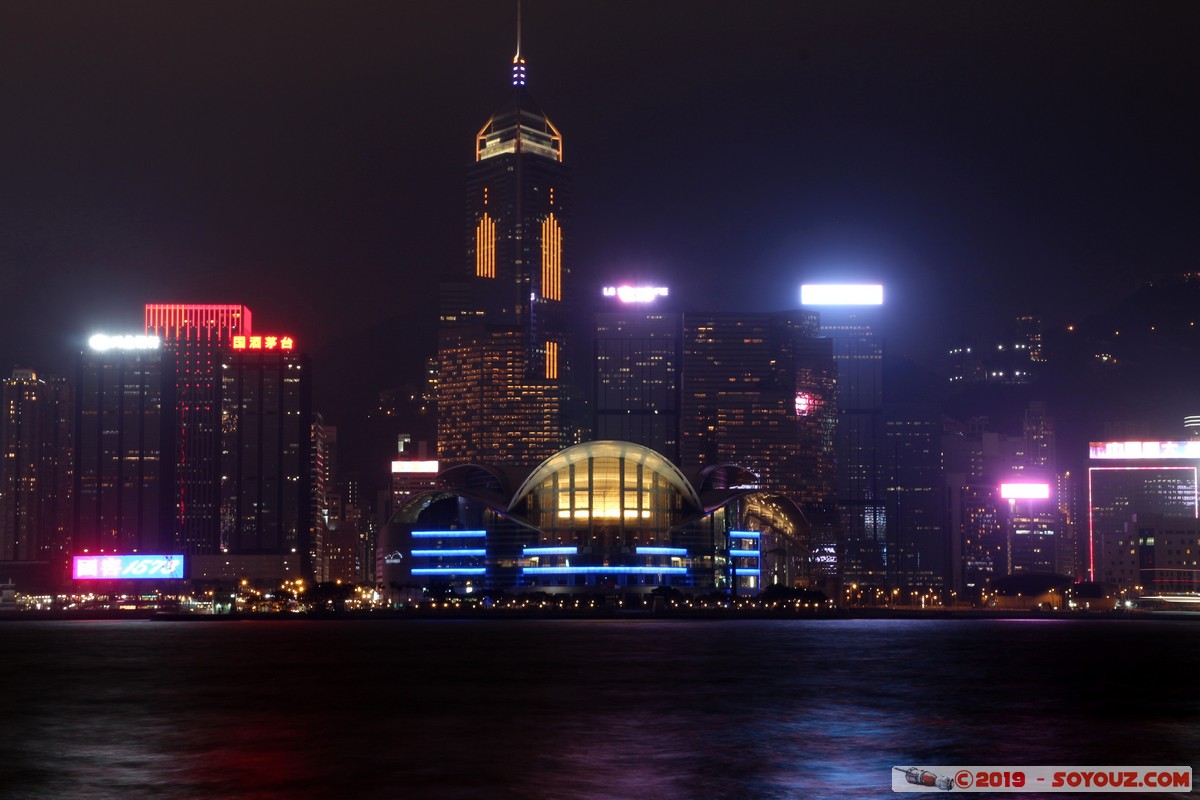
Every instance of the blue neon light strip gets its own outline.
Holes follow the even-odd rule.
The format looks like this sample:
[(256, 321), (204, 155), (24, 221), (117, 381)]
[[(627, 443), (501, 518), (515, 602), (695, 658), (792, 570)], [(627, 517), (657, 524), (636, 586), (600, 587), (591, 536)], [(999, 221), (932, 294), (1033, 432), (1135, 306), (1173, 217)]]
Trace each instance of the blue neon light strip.
[(683, 567), (655, 567), (633, 566), (582, 566), (578, 567), (523, 567), (523, 574), (675, 574), (682, 575), (687, 573), (687, 569)]
[(636, 554), (641, 555), (687, 556), (687, 550), (684, 548), (660, 547), (656, 546), (647, 546), (643, 547), (635, 547)]
[(450, 530), (446, 531), (414, 531), (410, 534), (415, 538), (470, 538), (485, 537), (488, 533), (483, 530)]
[(523, 555), (528, 556), (555, 555), (573, 555), (578, 553), (578, 548), (574, 546), (549, 546), (545, 547), (525, 547), (523, 550)]
[(729, 556), (734, 557), (749, 557), (758, 558), (761, 553), (757, 550), (737, 549), (730, 549), (728, 552)]
[(443, 568), (415, 568), (410, 571), (414, 575), (482, 575), (486, 574), (486, 568), (466, 568), (447, 567)]
[(730, 531), (729, 534), (730, 538), (749, 538), (756, 539), (761, 537), (760, 532), (748, 531)]
[(747, 569), (735, 568), (734, 572), (737, 577), (752, 576), (760, 576), (760, 569)]
[(433, 557), (456, 556), (486, 556), (486, 549), (415, 549), (410, 552), (413, 557)]

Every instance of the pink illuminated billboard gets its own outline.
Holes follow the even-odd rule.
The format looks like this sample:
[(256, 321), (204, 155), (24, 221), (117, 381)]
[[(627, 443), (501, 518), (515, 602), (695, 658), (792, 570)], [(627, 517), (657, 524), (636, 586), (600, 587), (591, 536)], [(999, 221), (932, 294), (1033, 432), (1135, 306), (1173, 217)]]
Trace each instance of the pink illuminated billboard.
[(1006, 499), (1050, 499), (1050, 485), (1046, 483), (1020, 483), (1014, 482), (1012, 483), (1001, 483), (1000, 488), (1001, 498)]
[(1089, 448), (1090, 458), (1096, 460), (1102, 459), (1123, 460), (1168, 459), (1200, 459), (1200, 439), (1180, 441), (1136, 441), (1114, 442), (1091, 442)]
[(184, 579), (184, 555), (89, 555), (73, 557), (72, 577), (76, 580)]

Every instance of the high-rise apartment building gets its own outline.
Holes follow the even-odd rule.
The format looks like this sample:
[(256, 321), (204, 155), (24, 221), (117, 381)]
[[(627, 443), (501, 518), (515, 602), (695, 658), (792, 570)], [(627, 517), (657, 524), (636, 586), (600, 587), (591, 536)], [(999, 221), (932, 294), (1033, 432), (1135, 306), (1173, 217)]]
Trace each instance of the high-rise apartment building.
[[(576, 359), (571, 333), (571, 273), (564, 244), (569, 231), (569, 172), (563, 161), (563, 136), (532, 99), (526, 87), (525, 62), (519, 46), (513, 61), (513, 94), (476, 134), (475, 161), (467, 170), (466, 269), (463, 278), (443, 286), (438, 374), (439, 456), (443, 462), (484, 461), (534, 465), (571, 443), (578, 435), (573, 363)], [(471, 391), (477, 378), (486, 381), (487, 390)]]

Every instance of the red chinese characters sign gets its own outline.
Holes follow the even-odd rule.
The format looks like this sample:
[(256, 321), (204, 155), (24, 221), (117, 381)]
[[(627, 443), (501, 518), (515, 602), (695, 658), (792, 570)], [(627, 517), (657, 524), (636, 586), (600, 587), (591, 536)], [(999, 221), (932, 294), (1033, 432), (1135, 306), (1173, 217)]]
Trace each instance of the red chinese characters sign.
[(232, 339), (232, 350), (279, 350), (290, 351), (294, 350), (294, 339), (289, 336), (261, 335), (234, 335)]

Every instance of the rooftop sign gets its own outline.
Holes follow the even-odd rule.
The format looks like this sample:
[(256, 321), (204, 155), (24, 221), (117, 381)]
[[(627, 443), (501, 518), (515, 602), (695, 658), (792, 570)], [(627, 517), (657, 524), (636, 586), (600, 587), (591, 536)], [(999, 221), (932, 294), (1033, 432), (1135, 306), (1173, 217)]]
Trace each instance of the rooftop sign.
[(1113, 442), (1093, 442), (1089, 444), (1090, 458), (1094, 460), (1106, 459), (1121, 460), (1188, 459), (1200, 459), (1200, 440), (1185, 440), (1187, 441)]
[(1050, 485), (1046, 483), (1001, 483), (1000, 488), (1000, 495), (1002, 499), (1050, 499)]
[(879, 284), (802, 284), (801, 289), (801, 305), (883, 305), (883, 286)]
[(93, 335), (88, 339), (88, 343), (91, 348), (98, 351), (106, 351), (111, 349), (128, 350), (139, 350), (156, 349), (160, 347), (161, 342), (159, 336), (149, 335), (121, 335), (115, 336), (99, 333)]
[(290, 351), (294, 349), (294, 339), (290, 336), (258, 335), (247, 336), (243, 335), (235, 335), (231, 337), (233, 350), (281, 350)]
[(397, 460), (391, 462), (391, 469), (392, 473), (412, 473), (433, 474), (439, 472), (439, 464), (438, 460), (410, 461)]
[(635, 287), (626, 285), (618, 287), (604, 287), (602, 291), (605, 297), (615, 297), (620, 301), (626, 303), (651, 303), (658, 297), (668, 297), (669, 291), (667, 287)]

